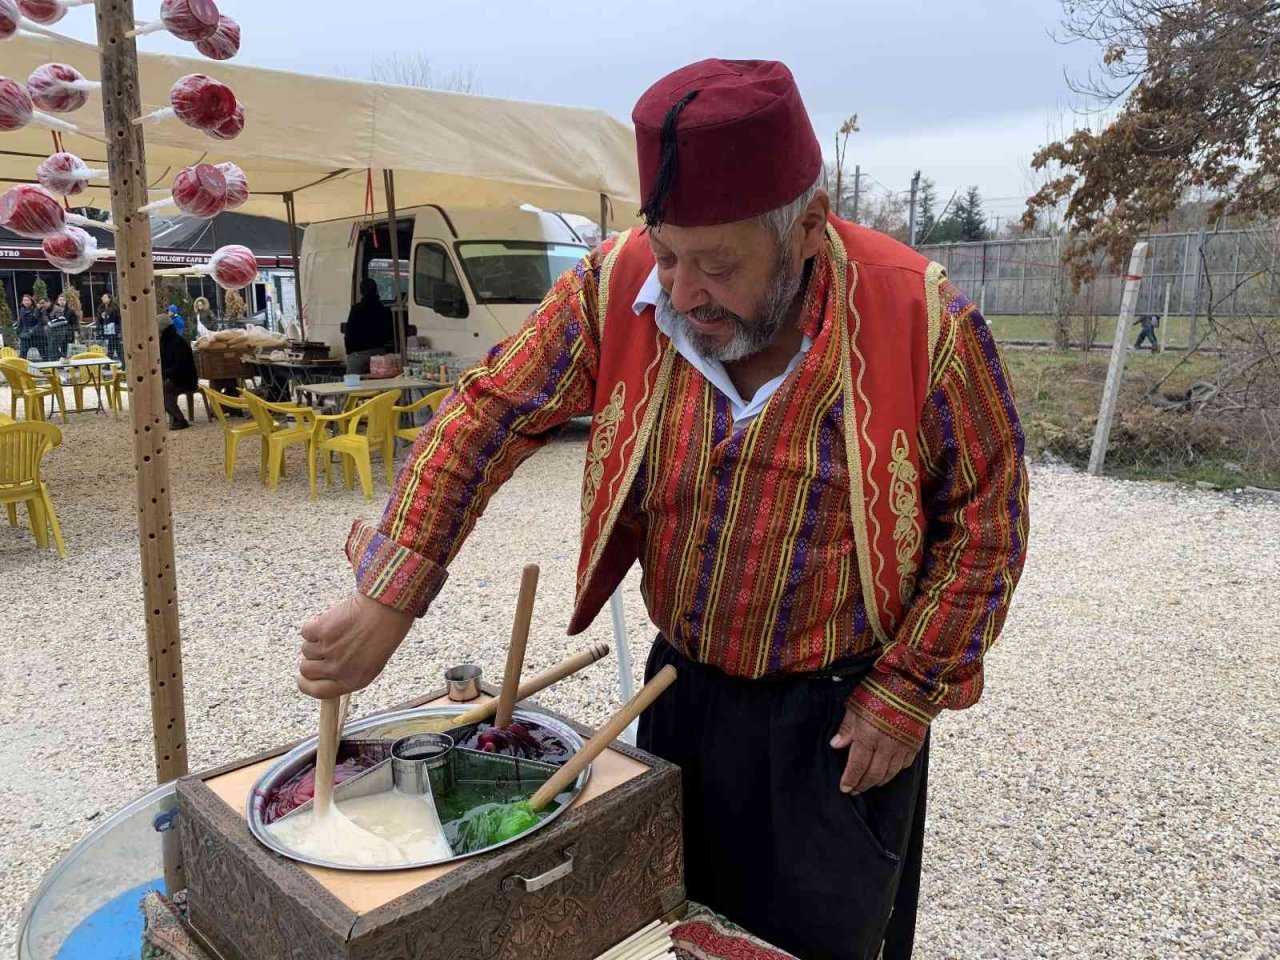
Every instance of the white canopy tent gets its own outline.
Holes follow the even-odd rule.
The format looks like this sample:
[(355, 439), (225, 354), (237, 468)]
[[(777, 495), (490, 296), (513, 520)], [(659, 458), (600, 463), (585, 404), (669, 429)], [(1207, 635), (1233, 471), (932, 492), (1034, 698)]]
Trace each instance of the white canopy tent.
[[(366, 210), (366, 173), (373, 170), (378, 211), (383, 211), (382, 171), (394, 171), (394, 197), (398, 208), (444, 202), (460, 206), (517, 207), (522, 203), (600, 220), (603, 209), (611, 227), (629, 225), (639, 204), (634, 142), (630, 127), (600, 111), (293, 73), (206, 60), (139, 53), (143, 110), (168, 106), (168, 90), (179, 76), (203, 72), (229, 85), (246, 109), (244, 134), (232, 142), (214, 140), (174, 119), (147, 128), (147, 181), (155, 197), (164, 196), (177, 170), (192, 163), (234, 161), (246, 171), (252, 194), (241, 212), (288, 220), (284, 199), (291, 194), (297, 222), (313, 222), (359, 215)], [(99, 79), (97, 48), (73, 40), (22, 33), (0, 44), (0, 73), (22, 83), (36, 66), (50, 62), (70, 63), (90, 79)], [(54, 150), (50, 130), (33, 125), (0, 138), (0, 182), (34, 182), (36, 166)], [(84, 158), (90, 167), (106, 168), (104, 146), (85, 137), (63, 134), (64, 148)], [(102, 114), (95, 94), (84, 109), (62, 117), (96, 138), (103, 137)], [(72, 203), (109, 209), (106, 181), (96, 181)]]

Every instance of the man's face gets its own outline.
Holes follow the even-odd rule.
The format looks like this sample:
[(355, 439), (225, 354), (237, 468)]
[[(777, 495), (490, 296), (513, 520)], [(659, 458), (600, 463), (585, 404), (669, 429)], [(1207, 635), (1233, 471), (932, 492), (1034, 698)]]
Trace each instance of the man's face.
[(705, 357), (732, 363), (765, 349), (780, 329), (799, 286), (800, 269), (793, 252), (781, 247), (769, 231), (750, 220), (733, 224), (687, 228), (665, 225), (649, 232), (650, 245), (656, 259), (660, 281), (679, 324), (696, 350)]
[(46, 298), (41, 298), (38, 305), (42, 308), (48, 308), (50, 305), (50, 301)]
[(750, 220), (705, 227), (679, 227), (665, 224), (647, 233), (657, 265), (659, 279), (679, 324), (696, 350), (705, 357), (733, 363), (767, 348), (782, 327), (803, 280), (803, 262), (820, 248), (826, 220), (826, 204), (823, 196), (779, 244), (771, 231)]

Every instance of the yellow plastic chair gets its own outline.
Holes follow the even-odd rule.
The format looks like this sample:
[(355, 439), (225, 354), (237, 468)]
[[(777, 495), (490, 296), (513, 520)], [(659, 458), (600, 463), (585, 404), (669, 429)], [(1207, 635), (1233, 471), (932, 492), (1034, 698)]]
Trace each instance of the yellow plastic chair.
[[(75, 409), (82, 412), (85, 408), (84, 403), (84, 394), (87, 389), (98, 387), (98, 376), (102, 377), (101, 388), (106, 391), (108, 406), (115, 410), (111, 400), (111, 391), (107, 387), (106, 375), (105, 370), (100, 374), (96, 371), (83, 367), (70, 367), (71, 386), (73, 391)], [(105, 350), (98, 346), (91, 346), (75, 355), (73, 359), (89, 359), (97, 357), (106, 357)]]
[(0, 373), (9, 384), (11, 393), (11, 403), (10, 416), (16, 420), (18, 400), (23, 401), (27, 421), (43, 421), (45, 417), (43, 403), (45, 398), (53, 397), (60, 407), (63, 421), (66, 422), (65, 398), (59, 385), (41, 385), (40, 380), (32, 374), (29, 365), (20, 358), (0, 359)]
[(62, 443), (62, 435), (58, 427), (47, 423), (27, 421), (0, 424), (0, 502), (6, 505), (10, 526), (17, 526), (17, 504), (26, 503), (30, 524), (40, 549), (48, 549), (50, 529), (60, 558), (65, 558), (66, 552), (62, 534), (48, 490), (40, 475), (41, 461), (46, 453)]
[[(316, 497), (317, 469), (316, 458), (324, 456), (326, 484), (331, 480), (331, 453), (338, 453), (342, 458), (345, 485), (348, 490), (353, 488), (352, 466), (357, 471), (366, 501), (373, 499), (371, 452), (375, 449), (381, 449), (388, 485), (394, 482), (394, 445), (395, 439), (393, 410), (399, 391), (389, 390), (349, 411), (338, 414), (316, 416), (313, 428), (309, 467), (311, 496)], [(361, 433), (360, 424), (367, 418), (367, 429)], [(329, 436), (329, 427), (337, 428), (335, 435)]]
[(409, 427), (400, 427), (403, 415), (411, 415), (421, 410), (426, 410), (433, 417), (446, 398), (453, 392), (454, 388), (450, 387), (435, 391), (406, 406), (397, 405), (393, 407), (396, 427), (395, 434), (396, 438), (405, 441), (410, 444), (414, 443), (424, 427), (414, 425), (411, 419)]
[[(201, 385), (207, 406), (224, 430), (224, 452), (225, 472), (228, 480), (233, 480), (238, 447), (242, 441), (255, 437), (263, 438), (262, 428), (251, 414), (241, 421), (235, 422), (228, 415), (228, 411), (243, 411), (249, 414), (249, 401), (245, 399), (246, 394), (239, 397), (233, 397), (207, 386)], [(268, 444), (264, 441), (261, 445), (260, 468), (260, 481), (266, 483), (268, 470)]]
[[(310, 460), (310, 444), (316, 413), (311, 408), (291, 403), (279, 404), (266, 401), (252, 393), (246, 392), (243, 396), (250, 414), (258, 429), (265, 447), (266, 465), (263, 479), (271, 490), (276, 490), (280, 476), (284, 475), (284, 453), (288, 446), (298, 444), (307, 445)], [(276, 415), (293, 419), (293, 424), (283, 424), (276, 421)]]

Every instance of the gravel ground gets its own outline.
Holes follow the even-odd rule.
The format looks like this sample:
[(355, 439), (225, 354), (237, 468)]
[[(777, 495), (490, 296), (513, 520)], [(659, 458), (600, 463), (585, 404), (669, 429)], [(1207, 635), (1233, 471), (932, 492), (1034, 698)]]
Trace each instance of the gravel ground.
[[(1280, 502), (1155, 485), (1096, 480), (1053, 467), (1034, 470), (1032, 555), (1001, 643), (989, 658), (987, 693), (981, 705), (936, 723), (919, 950), (920, 958), (1175, 957), (1262, 958), (1280, 956), (1280, 789), (1272, 751), (1280, 736), (1280, 630), (1277, 626)], [(46, 470), (70, 553), (66, 562), (37, 552), (28, 532), (0, 526), (0, 575), (4, 588), (0, 768), (0, 953), (11, 957), (20, 907), (44, 871), (98, 820), (148, 788), (152, 769), (129, 437), (126, 423), (83, 413), (74, 417)], [(379, 511), (338, 486), (308, 501), (302, 456), (291, 453), (290, 475), (273, 495), (254, 480), (256, 449), (249, 448), (234, 485), (221, 476), (221, 432), (203, 422), (170, 440), (192, 768), (227, 761), (313, 732), (317, 710), (293, 689), (298, 624), (350, 588), (341, 546), (351, 518)], [(582, 639), (565, 638), (576, 558), (577, 491), (585, 435), (579, 429), (534, 457), (498, 496), (455, 564), (449, 585), (379, 681), (356, 699), (359, 714), (396, 703), (437, 685), (444, 666), (472, 658), (499, 675), (522, 564), (537, 561), (542, 573), (528, 666), (538, 670), (593, 639), (611, 639), (606, 616)], [(552, 692), (545, 702), (589, 722), (601, 720), (620, 699), (611, 660)], [(630, 648), (639, 665), (651, 636), (633, 582), (628, 593)]]

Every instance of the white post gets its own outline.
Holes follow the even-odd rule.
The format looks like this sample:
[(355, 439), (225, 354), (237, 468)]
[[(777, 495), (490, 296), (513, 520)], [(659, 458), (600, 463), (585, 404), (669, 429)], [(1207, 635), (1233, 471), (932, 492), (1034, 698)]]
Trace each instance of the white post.
[[(622, 588), (620, 585), (610, 598), (610, 607), (615, 646), (618, 656), (618, 669), (622, 703), (630, 702), (634, 694), (634, 686), (625, 620), (625, 612), (622, 599)], [(635, 745), (638, 720), (633, 722), (622, 736), (629, 744)]]
[(1161, 316), (1159, 332), (1159, 345), (1158, 350), (1162, 355), (1166, 351), (1167, 337), (1167, 320), (1169, 312), (1172, 284), (1172, 280), (1166, 283), (1163, 312)]
[(1136, 244), (1133, 250), (1125, 285), (1113, 343), (1112, 354), (1093, 441), (1088, 471), (1092, 475), (1099, 475), (1103, 467), (1128, 347), (1127, 340), (1128, 331), (1134, 320), (1144, 264), (1150, 245), (1144, 241)]

